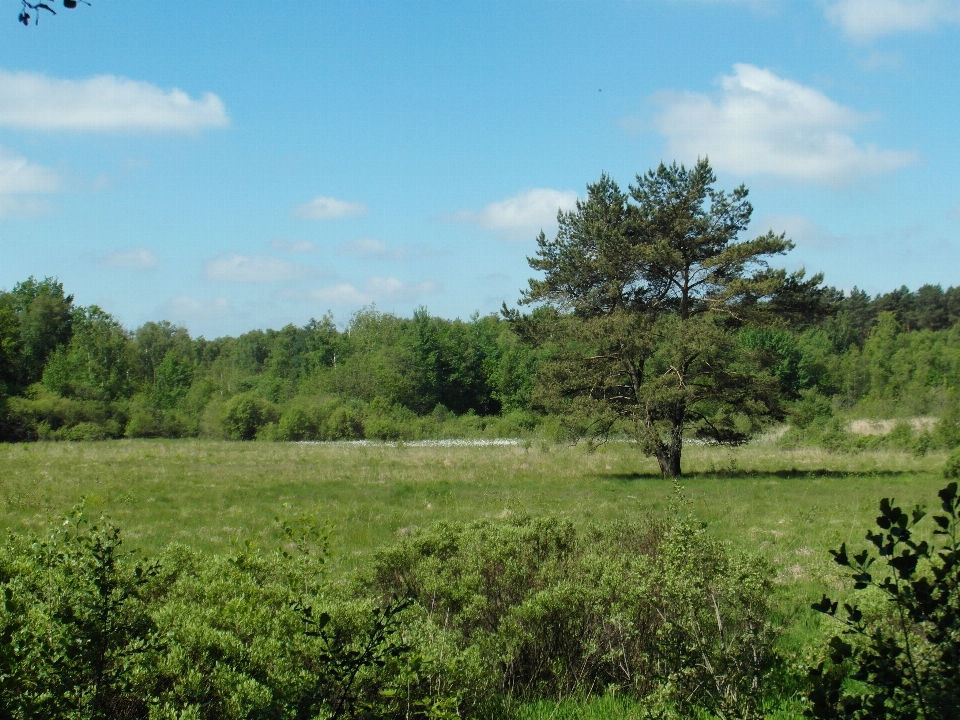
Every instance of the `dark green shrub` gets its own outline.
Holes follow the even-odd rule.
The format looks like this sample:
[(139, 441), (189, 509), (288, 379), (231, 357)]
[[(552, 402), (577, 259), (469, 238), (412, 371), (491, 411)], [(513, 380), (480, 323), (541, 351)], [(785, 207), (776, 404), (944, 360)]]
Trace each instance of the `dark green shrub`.
[(281, 552), (260, 553), (249, 547), (230, 557), (211, 557), (173, 545), (152, 563), (120, 551), (120, 530), (103, 520), (90, 525), (78, 510), (46, 538), (10, 537), (0, 554), (0, 716), (6, 720), (125, 720), (129, 718), (192, 718), (196, 720), (245, 720), (249, 718), (290, 718), (421, 717), (444, 698), (417, 693), (416, 673), (437, 673), (431, 661), (412, 657), (401, 633), (405, 602), (337, 599), (325, 582), (326, 529), (310, 526), (309, 518), (281, 524), (287, 545)]
[[(763, 563), (730, 554), (697, 524), (682, 521), (666, 526), (623, 523), (579, 532), (568, 520), (523, 518), (505, 521), (439, 525), (417, 533), (377, 557), (369, 587), (375, 594), (408, 594), (422, 611), (420, 633), (451, 658), (449, 665), (458, 669), (462, 714), (483, 714), (484, 705), (497, 696), (525, 700), (562, 697), (604, 689), (641, 698), (655, 695), (689, 714), (696, 707), (749, 718), (758, 714), (764, 681), (771, 666), (774, 633), (768, 623), (770, 580)], [(456, 684), (443, 676), (433, 681), (443, 688)]]
[(115, 420), (109, 419), (101, 423), (91, 422), (82, 422), (60, 430), (57, 434), (57, 439), (73, 441), (93, 441), (119, 437), (122, 433), (121, 426)]
[(418, 418), (412, 411), (400, 405), (390, 405), (385, 399), (377, 397), (365, 409), (363, 424), (363, 433), (365, 438), (381, 440), (412, 440), (419, 435)]
[(277, 407), (268, 401), (251, 393), (245, 393), (235, 396), (226, 402), (222, 410), (220, 419), (222, 431), (228, 439), (237, 440), (253, 440), (261, 428), (269, 422), (274, 422), (278, 419), (279, 413)]
[(798, 428), (806, 428), (816, 421), (832, 418), (833, 414), (833, 408), (831, 400), (814, 389), (800, 391), (800, 399), (794, 403), (790, 411), (790, 424)]
[(949, 455), (949, 456), (945, 464), (943, 472), (944, 477), (948, 479), (956, 479), (960, 478), (960, 446)]
[(955, 390), (950, 394), (948, 403), (946, 408), (939, 418), (934, 431), (934, 437), (939, 446), (949, 449), (960, 447), (960, 394)]
[(934, 544), (917, 538), (917, 526), (927, 514), (917, 506), (909, 515), (886, 498), (881, 501), (877, 532), (868, 532), (866, 537), (873, 547), (851, 556), (843, 544), (833, 555), (836, 562), (850, 571), (854, 591), (878, 593), (889, 601), (882, 609), (864, 610), (855, 602), (842, 605), (825, 597), (812, 608), (840, 621), (844, 631), (830, 640), (827, 657), (811, 671), (811, 714), (818, 718), (847, 718), (903, 720), (946, 720), (956, 718), (960, 702), (960, 560), (960, 499), (955, 481), (939, 492), (943, 514), (934, 515)]
[(826, 424), (819, 437), (819, 444), (826, 449), (840, 452), (853, 450), (857, 448), (857, 438), (853, 436), (847, 428), (845, 421), (838, 417), (833, 417)]
[(147, 396), (139, 395), (132, 399), (128, 412), (128, 418), (124, 432), (125, 437), (134, 438), (178, 437), (183, 435), (183, 429), (172, 411), (162, 409), (154, 405)]
[(320, 431), (317, 420), (305, 408), (294, 406), (285, 411), (280, 417), (274, 439), (286, 441), (296, 441), (315, 440), (319, 439)]
[(885, 436), (884, 441), (886, 445), (895, 449), (904, 450), (911, 450), (915, 445), (915, 434), (912, 426), (908, 421), (901, 420), (896, 422), (890, 432)]
[(350, 405), (339, 405), (334, 408), (325, 422), (323, 427), (324, 439), (335, 440), (349, 440), (362, 439), (364, 435), (363, 417), (359, 410)]
[(7, 402), (9, 414), (35, 439), (56, 440), (62, 439), (75, 440), (112, 438), (122, 436), (124, 418), (118, 406), (100, 401), (61, 397), (40, 385), (33, 385), (23, 397), (10, 397)]
[(156, 571), (156, 566), (132, 561), (121, 550), (120, 530), (103, 520), (90, 524), (78, 508), (47, 537), (27, 541), (11, 537), (3, 551), (1, 577), (4, 581), (6, 656), (7, 671), (0, 696), (0, 717), (13, 718), (110, 720), (147, 717), (149, 689), (144, 683), (143, 666), (155, 660), (163, 644), (144, 602), (145, 588)]
[(922, 457), (926, 455), (934, 445), (934, 439), (932, 433), (925, 431), (921, 431), (916, 434), (911, 445), (910, 449), (915, 456)]

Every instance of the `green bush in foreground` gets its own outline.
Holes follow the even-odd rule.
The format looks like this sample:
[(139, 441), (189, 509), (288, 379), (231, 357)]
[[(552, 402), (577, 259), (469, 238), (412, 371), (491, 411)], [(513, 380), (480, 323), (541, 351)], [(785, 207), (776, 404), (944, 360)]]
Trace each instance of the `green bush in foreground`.
[[(850, 557), (845, 544), (832, 553), (837, 563), (850, 570), (855, 590), (880, 596), (888, 601), (883, 608), (862, 608), (856, 603), (844, 604), (841, 611), (839, 603), (824, 596), (813, 608), (839, 620), (844, 626), (843, 634), (831, 639), (829, 656), (812, 671), (812, 712), (816, 718), (870, 718), (938, 720), (956, 719), (960, 701), (960, 498), (956, 481), (939, 492), (943, 514), (933, 515), (935, 544), (919, 539), (917, 526), (927, 514), (917, 506), (909, 515), (886, 498), (881, 501), (877, 532), (867, 532), (867, 538), (874, 547)], [(877, 560), (884, 566), (878, 573)]]
[(698, 708), (726, 717), (759, 718), (766, 682), (774, 664), (772, 647), (776, 634), (769, 621), (770, 573), (758, 560), (731, 554), (695, 523), (686, 520), (668, 524), (616, 524), (579, 531), (567, 519), (522, 517), (501, 522), (486, 521), (468, 525), (443, 523), (413, 535), (377, 557), (369, 587), (384, 597), (405, 593), (423, 610), (413, 618), (419, 636), (432, 639), (433, 653), (449, 657), (440, 686), (455, 694), (468, 715), (480, 714), (491, 696), (525, 702), (611, 692), (643, 701), (649, 707), (671, 708), (688, 716)]
[(45, 538), (10, 538), (0, 555), (3, 607), (0, 613), (0, 717), (28, 720), (115, 720), (129, 718), (182, 718), (218, 720), (249, 718), (346, 718), (369, 712), (375, 717), (395, 716), (418, 699), (405, 691), (402, 660), (409, 650), (398, 634), (402, 604), (388, 603), (381, 609), (366, 601), (327, 598), (322, 575), (324, 551), (307, 533), (288, 533), (292, 552), (264, 554), (247, 549), (227, 558), (205, 556), (174, 545), (150, 562), (121, 551), (120, 530), (103, 520), (91, 524), (77, 511)]
[(205, 555), (174, 544), (151, 559), (123, 551), (119, 529), (103, 519), (90, 523), (79, 509), (40, 537), (10, 536), (0, 553), (0, 719), (189, 719), (200, 720), (280, 719), (509, 717), (524, 712), (522, 704), (615, 695), (632, 707), (684, 718), (708, 712), (724, 717), (759, 718), (774, 658), (775, 632), (769, 621), (770, 572), (752, 559), (732, 554), (691, 521), (612, 524), (579, 531), (567, 520), (522, 518), (468, 525), (441, 524), (413, 535), (380, 554), (368, 574), (352, 583), (332, 583), (325, 575), (328, 531), (307, 516), (281, 522), (283, 548), (266, 553), (247, 546), (225, 557)]

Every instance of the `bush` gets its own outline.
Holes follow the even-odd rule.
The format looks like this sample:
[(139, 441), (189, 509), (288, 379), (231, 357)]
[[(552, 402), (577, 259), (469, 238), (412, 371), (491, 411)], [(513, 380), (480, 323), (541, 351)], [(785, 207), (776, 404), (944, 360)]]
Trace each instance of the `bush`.
[(915, 434), (912, 426), (908, 421), (901, 420), (896, 422), (890, 432), (886, 434), (885, 440), (885, 444), (895, 449), (904, 450), (911, 450), (915, 445)]
[(960, 446), (949, 455), (944, 467), (943, 476), (947, 479), (956, 479), (960, 478)]
[(363, 433), (365, 438), (381, 440), (411, 440), (419, 436), (418, 418), (412, 411), (400, 405), (390, 405), (385, 399), (377, 397), (367, 407), (364, 414), (363, 427)]
[(324, 423), (324, 439), (335, 440), (347, 440), (362, 439), (364, 435), (364, 428), (362, 416), (359, 410), (350, 405), (337, 405)]
[(916, 539), (917, 527), (926, 514), (917, 506), (909, 515), (887, 498), (881, 500), (876, 532), (868, 532), (866, 537), (874, 547), (851, 556), (844, 545), (832, 553), (837, 564), (849, 570), (854, 590), (881, 597), (889, 602), (864, 608), (854, 602), (841, 605), (825, 596), (812, 608), (838, 620), (844, 631), (830, 640), (826, 656), (810, 673), (812, 712), (816, 718), (837, 718), (907, 720), (944, 720), (956, 718), (960, 700), (960, 616), (957, 611), (960, 594), (960, 500), (955, 481), (939, 492), (943, 514), (934, 515), (934, 543)]
[(377, 556), (368, 589), (379, 595), (408, 594), (421, 610), (419, 636), (432, 639), (433, 653), (450, 657), (444, 668), (456, 668), (458, 678), (440, 677), (433, 681), (440, 687), (460, 687), (461, 713), (482, 715), (491, 698), (506, 697), (522, 701), (561, 697), (603, 689), (642, 698), (653, 695), (688, 713), (695, 707), (751, 718), (759, 712), (763, 683), (772, 664), (773, 631), (769, 623), (770, 574), (760, 561), (730, 554), (698, 525), (683, 521), (668, 525), (624, 523), (578, 531), (568, 520), (521, 518), (498, 522), (487, 521), (467, 525), (446, 523), (418, 532)]
[(33, 385), (24, 397), (12, 397), (7, 400), (8, 412), (21, 427), (26, 428), (33, 439), (52, 440), (93, 440), (118, 437), (122, 435), (124, 417), (117, 405), (99, 401), (62, 397), (39, 385)]
[(77, 509), (46, 538), (9, 538), (0, 558), (0, 577), (4, 578), (5, 611), (1, 619), (0, 656), (5, 661), (0, 688), (0, 716), (7, 718), (53, 718), (102, 720), (146, 717), (149, 697), (140, 668), (155, 661), (163, 643), (144, 603), (144, 591), (156, 566), (128, 561), (120, 551), (119, 529), (102, 521), (91, 525)]
[(72, 441), (92, 441), (103, 440), (109, 438), (119, 437), (121, 433), (120, 424), (113, 420), (108, 420), (102, 423), (88, 422), (82, 422), (67, 428), (61, 429), (56, 435), (56, 439)]
[(277, 407), (268, 401), (251, 393), (245, 393), (235, 396), (226, 402), (221, 412), (220, 421), (222, 431), (226, 438), (234, 440), (253, 440), (261, 428), (269, 422), (274, 422), (278, 419), (279, 413)]
[(171, 411), (166, 411), (153, 405), (149, 398), (139, 394), (132, 399), (129, 410), (129, 415), (124, 432), (125, 437), (134, 438), (178, 437), (184, 434), (182, 428)]
[(831, 400), (814, 389), (800, 391), (800, 399), (794, 403), (790, 411), (790, 425), (799, 428), (807, 428), (817, 421), (829, 420), (833, 415), (833, 408)]
[(275, 440), (290, 441), (318, 440), (320, 434), (317, 419), (303, 407), (295, 406), (285, 411), (280, 417), (275, 435)]
[(955, 389), (949, 396), (947, 407), (941, 415), (934, 430), (934, 438), (938, 445), (947, 449), (960, 448), (960, 394)]
[(425, 717), (425, 708), (444, 703), (441, 697), (410, 694), (414, 672), (431, 664), (412, 658), (399, 632), (405, 603), (389, 602), (380, 607), (368, 601), (331, 598), (324, 583), (325, 534), (310, 526), (309, 518), (283, 524), (289, 547), (282, 552), (260, 553), (248, 548), (231, 557), (210, 557), (173, 545), (152, 562), (121, 551), (120, 530), (103, 519), (90, 524), (78, 508), (45, 538), (10, 537), (0, 554), (0, 717), (16, 720), (122, 720), (137, 718), (192, 718), (196, 720), (239, 720), (253, 717), (280, 718)]

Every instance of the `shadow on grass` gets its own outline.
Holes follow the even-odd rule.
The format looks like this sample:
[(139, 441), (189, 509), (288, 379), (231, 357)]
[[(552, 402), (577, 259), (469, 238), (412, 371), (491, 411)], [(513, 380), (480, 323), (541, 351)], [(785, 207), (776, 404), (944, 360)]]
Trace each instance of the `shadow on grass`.
[[(758, 479), (767, 478), (790, 479), (855, 479), (873, 477), (883, 477), (887, 478), (904, 477), (916, 475), (916, 471), (886, 470), (852, 471), (841, 471), (821, 469), (794, 469), (782, 470), (715, 470), (686, 472), (678, 479), (682, 480), (701, 479)], [(626, 474), (622, 473), (596, 474), (597, 478), (611, 481), (622, 482), (671, 480), (659, 473), (635, 473)]]

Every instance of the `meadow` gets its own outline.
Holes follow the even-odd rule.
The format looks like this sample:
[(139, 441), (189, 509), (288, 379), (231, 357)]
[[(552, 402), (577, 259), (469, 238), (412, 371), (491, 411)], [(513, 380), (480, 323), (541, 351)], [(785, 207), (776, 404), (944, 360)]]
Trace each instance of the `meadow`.
[[(468, 521), (521, 514), (564, 516), (578, 523), (647, 519), (669, 513), (675, 486), (660, 476), (654, 460), (642, 457), (630, 443), (611, 442), (592, 452), (581, 446), (526, 441), (514, 446), (417, 447), (403, 444), (295, 443), (246, 443), (190, 440), (122, 440), (105, 442), (0, 444), (0, 524), (16, 532), (39, 528), (83, 500), (90, 515), (105, 514), (122, 528), (127, 545), (153, 552), (172, 542), (221, 554), (248, 543), (269, 549), (279, 542), (276, 518), (310, 510), (332, 525), (333, 565), (346, 571), (362, 565), (365, 557), (409, 532), (441, 520)], [(787, 596), (819, 597), (821, 590), (843, 588), (828, 552), (843, 542), (857, 546), (872, 523), (881, 497), (894, 497), (905, 506), (931, 504), (943, 482), (941, 471), (946, 455), (935, 451), (922, 457), (890, 450), (836, 453), (817, 448), (781, 449), (768, 437), (741, 448), (687, 447), (681, 484), (690, 511), (716, 537), (740, 550), (761, 553), (774, 563)]]
[[(244, 443), (189, 440), (122, 440), (105, 442), (0, 444), (0, 522), (5, 529), (20, 531), (43, 524), (84, 499), (89, 512), (106, 514), (123, 528), (128, 544), (153, 551), (172, 541), (219, 553), (247, 540), (266, 544), (275, 534), (274, 517), (287, 511), (315, 510), (334, 526), (334, 552), (348, 563), (410, 530), (441, 520), (472, 520), (518, 514), (560, 514), (578, 522), (632, 519), (667, 511), (674, 484), (662, 479), (654, 460), (642, 457), (631, 444), (612, 442), (592, 452), (581, 446), (528, 441), (512, 446), (411, 446), (402, 444), (296, 443)], [(905, 505), (929, 503), (942, 483), (941, 469), (947, 453), (932, 452), (922, 457), (890, 450), (838, 453), (816, 448), (784, 449), (764, 439), (742, 448), (687, 447), (681, 483), (692, 513), (718, 537), (743, 549), (763, 552), (799, 579), (838, 542), (859, 540), (872, 521), (880, 497), (895, 497)]]
[[(833, 628), (808, 606), (824, 592), (841, 598), (851, 585), (828, 554), (842, 542), (858, 548), (875, 517), (880, 497), (895, 497), (903, 506), (932, 505), (943, 480), (944, 453), (915, 454), (885, 450), (837, 453), (815, 448), (781, 449), (769, 436), (739, 449), (691, 446), (685, 452), (680, 505), (674, 483), (661, 477), (653, 460), (643, 457), (628, 443), (612, 442), (597, 449), (535, 441), (520, 441), (517, 445), (432, 447), (392, 444), (226, 442), (193, 440), (124, 440), (99, 442), (0, 444), (0, 526), (17, 533), (38, 532), (83, 500), (88, 516), (106, 515), (122, 528), (125, 546), (156, 554), (172, 542), (224, 557), (252, 547), (270, 551), (284, 544), (277, 519), (309, 511), (331, 525), (331, 578), (345, 581), (370, 564), (375, 552), (439, 521), (495, 520), (519, 516), (559, 516), (581, 526), (619, 521), (649, 521), (686, 513), (706, 524), (708, 533), (734, 550), (763, 556), (773, 567), (776, 613), (784, 628), (779, 645), (796, 658), (816, 649)], [(641, 712), (628, 701), (597, 700), (567, 704), (540, 703), (521, 708), (517, 717), (612, 717)], [(796, 717), (793, 711), (771, 717)]]

